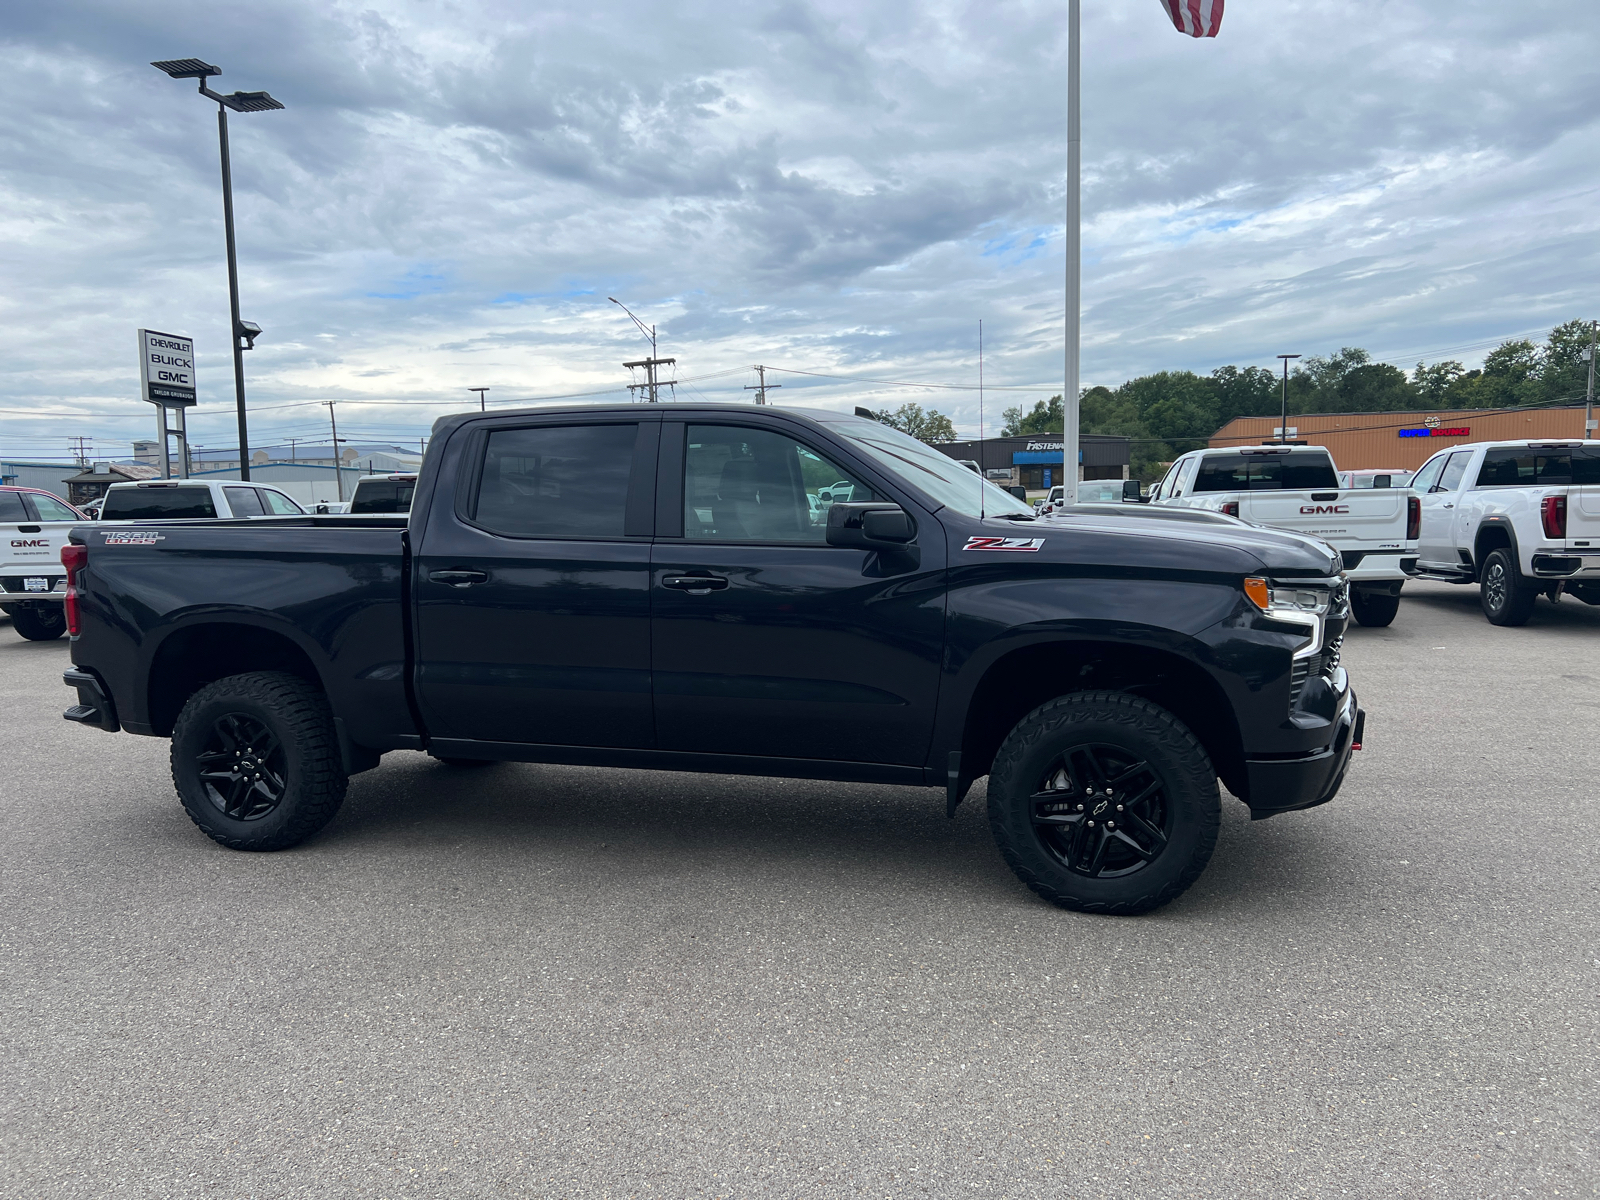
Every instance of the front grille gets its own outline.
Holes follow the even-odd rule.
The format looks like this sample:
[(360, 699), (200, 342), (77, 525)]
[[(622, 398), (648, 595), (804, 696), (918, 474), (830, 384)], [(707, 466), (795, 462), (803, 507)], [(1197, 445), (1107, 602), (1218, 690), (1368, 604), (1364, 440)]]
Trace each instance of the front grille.
[(1296, 708), (1305, 685), (1313, 675), (1331, 680), (1340, 663), (1342, 647), (1343, 630), (1334, 633), (1330, 630), (1331, 640), (1325, 644), (1319, 653), (1295, 660), (1292, 667), (1290, 681), (1290, 710)]

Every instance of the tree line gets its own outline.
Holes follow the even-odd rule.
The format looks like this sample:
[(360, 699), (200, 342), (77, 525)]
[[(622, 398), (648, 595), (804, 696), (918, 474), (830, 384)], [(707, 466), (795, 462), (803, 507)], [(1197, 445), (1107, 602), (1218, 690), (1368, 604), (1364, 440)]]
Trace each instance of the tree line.
[[(1290, 371), (1287, 388), (1288, 414), (1380, 412), (1438, 409), (1489, 409), (1581, 402), (1587, 387), (1591, 322), (1575, 320), (1554, 327), (1542, 345), (1526, 339), (1506, 341), (1486, 355), (1483, 368), (1468, 370), (1460, 361), (1419, 362), (1412, 372), (1378, 361), (1362, 348), (1346, 347), (1331, 355), (1308, 357)], [(1129, 380), (1117, 387), (1091, 386), (1081, 393), (1080, 431), (1133, 438), (1132, 474), (1148, 478), (1179, 454), (1202, 446), (1217, 429), (1236, 417), (1280, 415), (1282, 378), (1269, 367), (1227, 365), (1202, 375), (1189, 371), (1164, 371)], [(957, 440), (948, 417), (907, 404), (873, 413), (877, 419), (932, 443)], [(1060, 395), (1025, 410), (1019, 406), (1004, 410), (1002, 436), (1060, 433), (1064, 425)]]

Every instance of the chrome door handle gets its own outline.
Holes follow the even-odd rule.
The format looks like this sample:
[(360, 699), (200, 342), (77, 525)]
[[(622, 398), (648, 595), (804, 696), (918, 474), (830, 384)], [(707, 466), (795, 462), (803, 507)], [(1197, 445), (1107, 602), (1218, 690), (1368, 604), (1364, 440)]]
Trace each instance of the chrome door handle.
[(1448, 509), (1452, 509), (1455, 507), (1454, 504), (1447, 504), (1449, 503), (1441, 505), (1441, 508)]
[(486, 582), (489, 577), (487, 572), (468, 569), (450, 569), (430, 572), (428, 577), (430, 581), (460, 588), (468, 587), (473, 584)]
[(703, 575), (670, 575), (662, 577), (662, 587), (684, 591), (692, 595), (706, 595), (713, 591), (726, 589), (729, 584), (728, 578)]

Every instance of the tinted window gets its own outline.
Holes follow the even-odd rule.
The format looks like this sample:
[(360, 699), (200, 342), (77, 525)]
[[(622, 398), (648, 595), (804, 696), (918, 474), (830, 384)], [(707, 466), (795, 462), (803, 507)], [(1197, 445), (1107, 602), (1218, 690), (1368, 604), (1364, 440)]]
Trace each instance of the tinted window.
[[(769, 431), (727, 426), (690, 426), (687, 431), (684, 497), (685, 537), (723, 541), (775, 541), (824, 543), (828, 508), (835, 502), (877, 500), (871, 489), (797, 441)], [(970, 481), (978, 477), (964, 472)]]
[(27, 522), (32, 520), (25, 507), (20, 493), (12, 492), (0, 492), (0, 521), (13, 522)]
[(415, 485), (413, 481), (362, 481), (358, 486), (350, 509), (350, 513), (409, 513)]
[(1584, 484), (1600, 483), (1600, 448), (1546, 449), (1508, 447), (1488, 450), (1477, 477), (1478, 487)]
[(105, 520), (191, 519), (212, 518), (217, 515), (209, 489), (202, 487), (179, 487), (113, 489), (108, 492), (101, 516)]
[(1427, 492), (1433, 488), (1442, 470), (1447, 456), (1441, 455), (1430, 460), (1417, 474), (1413, 479), (1411, 485), (1414, 491)]
[(29, 497), (41, 521), (78, 521), (82, 518), (70, 507), (56, 498), (46, 495), (34, 494)]
[(234, 517), (244, 517), (265, 515), (265, 511), (258, 493), (254, 488), (230, 487), (224, 489), (229, 507)]
[(1460, 484), (1472, 452), (1468, 451), (1452, 454), (1445, 467), (1436, 490), (1447, 492), (1455, 490)]
[(1324, 454), (1291, 453), (1255, 454), (1204, 456), (1192, 490), (1196, 493), (1271, 490), (1336, 490), (1340, 486), (1331, 459)]
[(298, 515), (303, 514), (304, 510), (290, 498), (271, 489), (259, 489), (261, 495), (267, 506), (270, 513), (274, 515)]
[(556, 426), (493, 431), (488, 438), (482, 475), (473, 516), (482, 527), (511, 536), (542, 537), (622, 537), (637, 426), (629, 425)]

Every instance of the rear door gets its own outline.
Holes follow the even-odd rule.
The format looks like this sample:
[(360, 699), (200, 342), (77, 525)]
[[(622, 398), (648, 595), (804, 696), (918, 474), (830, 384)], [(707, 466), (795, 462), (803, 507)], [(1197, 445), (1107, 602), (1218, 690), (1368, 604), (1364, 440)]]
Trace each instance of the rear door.
[[(937, 697), (944, 622), (944, 541), (935, 519), (836, 458), (839, 452), (808, 441), (804, 433), (776, 422), (711, 418), (701, 422), (667, 421), (663, 427), (657, 538), (653, 564), (653, 654), (656, 724), (662, 750), (921, 766), (928, 752)], [(807, 496), (839, 480), (849, 481), (853, 500), (896, 499), (911, 511), (919, 529), (913, 553), (889, 555), (826, 545), (825, 518), (813, 522)]]
[(650, 749), (654, 742), (650, 687), (650, 542), (658, 417), (609, 415), (588, 420), (568, 414), (464, 430), (463, 471), (453, 495), (437, 494), (413, 562), (418, 697), (428, 729), (439, 739)]

